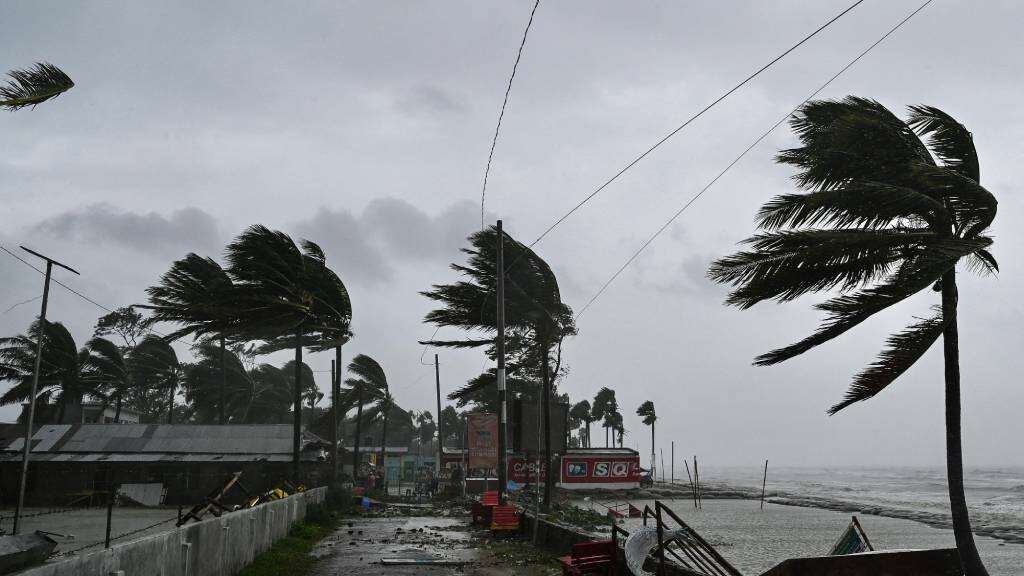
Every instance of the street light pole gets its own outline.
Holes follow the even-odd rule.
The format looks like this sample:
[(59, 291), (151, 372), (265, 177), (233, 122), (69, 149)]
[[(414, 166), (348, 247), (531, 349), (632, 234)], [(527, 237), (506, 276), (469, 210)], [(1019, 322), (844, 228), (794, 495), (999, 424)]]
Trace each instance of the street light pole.
[(48, 302), (49, 288), (53, 264), (79, 275), (77, 271), (57, 261), (25, 247), (20, 247), (31, 254), (44, 260), (46, 264), (44, 287), (42, 299), (33, 376), (29, 400), (28, 416), (26, 422), (20, 479), (19, 478), (18, 497), (13, 522), (12, 534), (18, 534), (20, 517), (23, 509), (33, 426), (36, 399), (41, 363), (41, 359), (43, 342), (46, 336), (46, 314)]

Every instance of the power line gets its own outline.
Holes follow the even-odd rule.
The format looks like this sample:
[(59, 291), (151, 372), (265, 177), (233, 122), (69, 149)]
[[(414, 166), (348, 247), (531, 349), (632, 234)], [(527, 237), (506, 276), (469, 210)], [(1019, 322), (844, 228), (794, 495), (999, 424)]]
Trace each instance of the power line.
[[(53, 277), (52, 281), (66, 290), (87, 302), (109, 313), (113, 313), (115, 310), (101, 304), (77, 290), (58, 280)], [(45, 272), (2, 245), (0, 245), (0, 249), (6, 253), (42, 275), (45, 275)], [(151, 328), (146, 328), (146, 331), (161, 337), (165, 337), (165, 335)], [(23, 304), (28, 302), (24, 302), (17, 305)]]
[(844, 66), (800, 103), (756, 139), (667, 220), (653, 235), (648, 238), (602, 286), (576, 314), (576, 320), (591, 306), (634, 260), (684, 212), (710, 188), (754, 148), (795, 113), (805, 104), (826, 88), (860, 60), (930, 4), (934, 0), (928, 0), (904, 18)]
[(502, 121), (508, 102), (513, 82), (535, 14), (541, 0), (536, 0), (529, 17), (508, 82), (502, 105), (500, 111), (486, 166), (483, 181), (481, 193), (481, 229), (484, 229), (485, 207), (485, 198), (487, 183), (496, 145), (498, 139)]
[(713, 101), (670, 132), (631, 161), (548, 227), (540, 236), (529, 245), (532, 248), (544, 238), (555, 228), (567, 219), (579, 209), (630, 169), (659, 147), (716, 105), (745, 85), (776, 63), (861, 4), (865, 0), (858, 0), (820, 26), (812, 32), (725, 92)]

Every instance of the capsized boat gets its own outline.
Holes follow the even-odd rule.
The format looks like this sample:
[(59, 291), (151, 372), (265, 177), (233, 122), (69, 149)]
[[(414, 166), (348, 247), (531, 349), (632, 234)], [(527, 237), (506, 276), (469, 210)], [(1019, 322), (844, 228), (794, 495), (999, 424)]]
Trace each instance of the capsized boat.
[(0, 537), (0, 574), (7, 574), (41, 563), (46, 560), (57, 546), (57, 542), (41, 531), (31, 533), (5, 536)]

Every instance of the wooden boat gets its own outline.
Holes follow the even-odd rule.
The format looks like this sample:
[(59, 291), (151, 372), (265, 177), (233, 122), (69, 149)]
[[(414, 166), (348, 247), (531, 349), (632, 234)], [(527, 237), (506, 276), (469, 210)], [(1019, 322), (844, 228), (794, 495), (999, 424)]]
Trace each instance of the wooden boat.
[(42, 532), (37, 531), (32, 533), (0, 537), (0, 574), (7, 574), (41, 563), (47, 559), (58, 543)]

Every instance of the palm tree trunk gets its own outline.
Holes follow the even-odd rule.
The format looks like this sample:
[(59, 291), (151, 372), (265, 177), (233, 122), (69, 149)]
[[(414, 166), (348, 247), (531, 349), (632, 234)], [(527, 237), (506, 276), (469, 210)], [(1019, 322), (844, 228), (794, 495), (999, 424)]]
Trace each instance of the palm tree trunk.
[(591, 422), (587, 419), (585, 422), (586, 429), (585, 434), (585, 443), (581, 443), (581, 447), (590, 447), (590, 426)]
[(116, 396), (115, 405), (115, 410), (114, 423), (120, 423), (120, 417), (122, 405), (122, 395), (119, 391)]
[(651, 445), (651, 459), (652, 479), (655, 468), (655, 452), (656, 454), (655, 445), (655, 424), (653, 421), (651, 424), (652, 447)]
[(331, 463), (332, 467), (332, 483), (338, 481), (339, 471), (338, 427), (339, 420), (338, 409), (338, 398), (340, 391), (342, 350), (340, 345), (335, 347), (335, 368), (331, 385), (331, 432), (330, 437), (332, 449)]
[(301, 384), (302, 366), (302, 343), (303, 329), (301, 325), (296, 331), (295, 364), (295, 371), (293, 397), (293, 460), (292, 464), (293, 472), (293, 481), (299, 481), (300, 463), (301, 418), (302, 407), (301, 402), (302, 382)]
[(542, 403), (543, 443), (545, 459), (544, 464), (545, 473), (543, 503), (543, 507), (546, 511), (550, 505), (552, 488), (554, 477), (552, 464), (551, 443), (550, 407), (551, 387), (550, 360), (546, 341), (542, 341)]
[(222, 336), (219, 340), (219, 368), (221, 377), (219, 395), (219, 424), (224, 425), (225, 423), (225, 394), (227, 377), (225, 365), (225, 340)]
[(947, 464), (947, 476), (954, 535), (965, 576), (987, 576), (987, 572), (981, 560), (974, 541), (965, 497), (962, 458), (960, 384), (957, 317), (958, 295), (954, 269), (950, 269), (942, 277), (942, 310), (946, 325), (943, 336), (945, 371), (945, 381)]
[(174, 401), (175, 385), (172, 380), (169, 387), (168, 402), (168, 424), (173, 424), (173, 415)]
[(385, 489), (384, 496), (385, 498), (387, 495), (387, 477), (386, 454), (386, 445), (388, 421), (388, 414), (390, 411), (390, 402), (386, 403), (383, 421), (381, 444), (381, 455), (380, 464), (382, 471), (380, 478), (381, 483)]
[(361, 431), (362, 397), (362, 386), (357, 384), (357, 411), (355, 425), (355, 430), (353, 460), (353, 470), (352, 474), (353, 482), (358, 481), (359, 459)]

